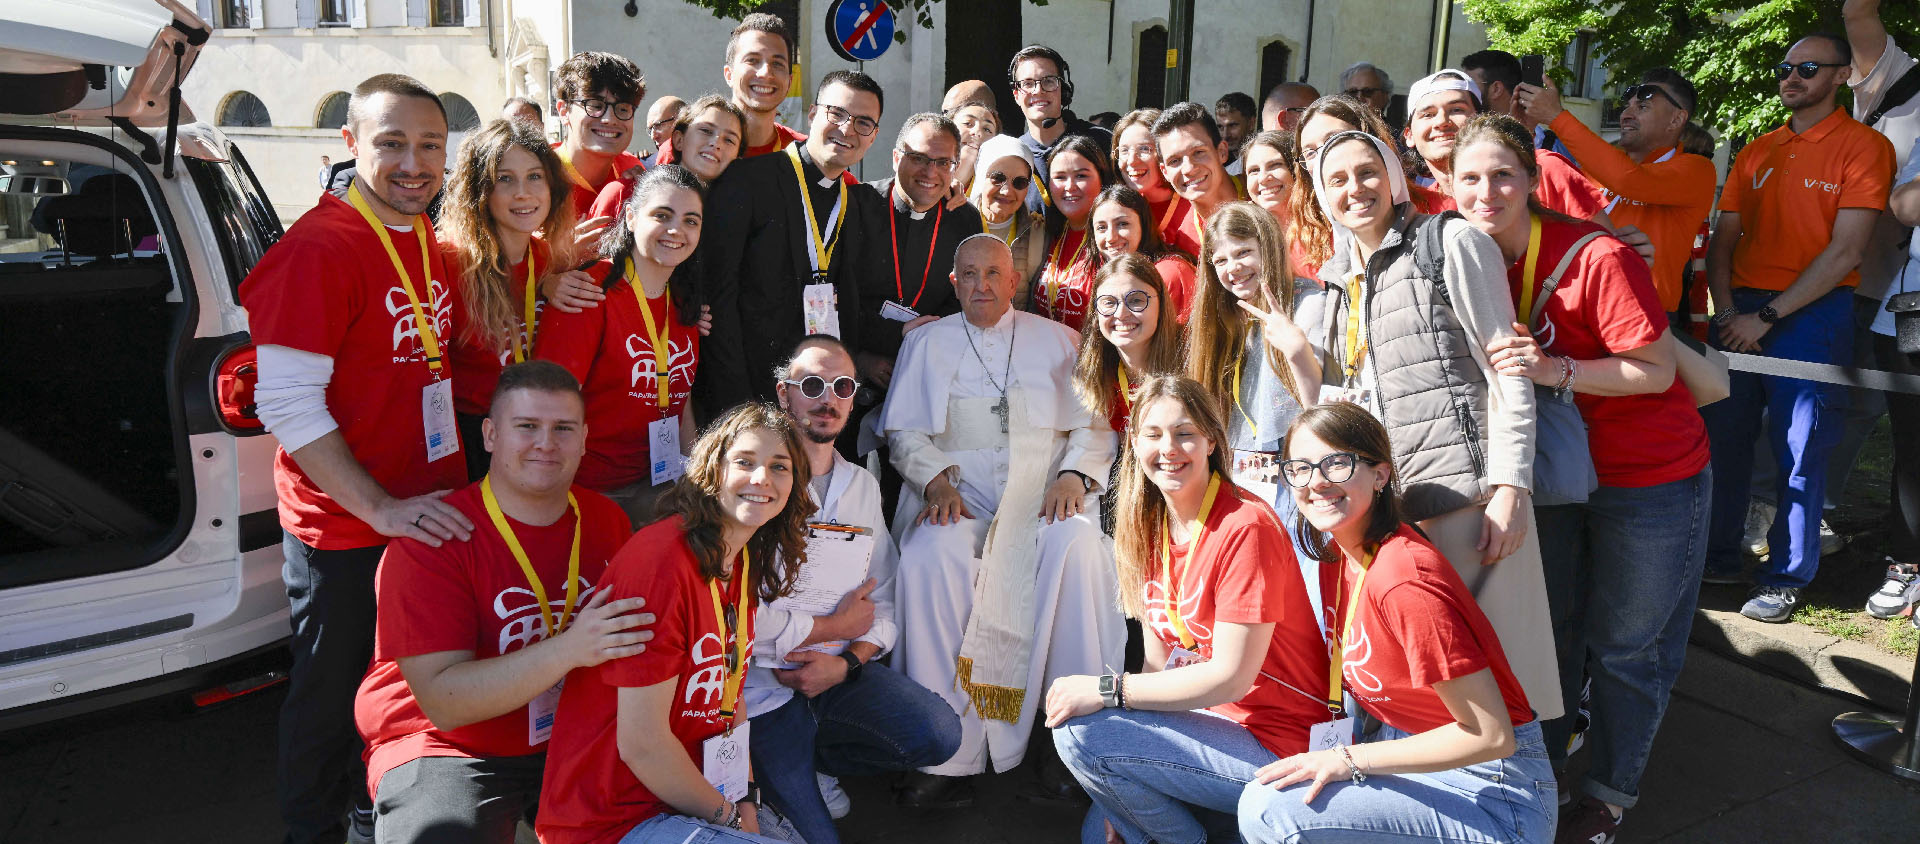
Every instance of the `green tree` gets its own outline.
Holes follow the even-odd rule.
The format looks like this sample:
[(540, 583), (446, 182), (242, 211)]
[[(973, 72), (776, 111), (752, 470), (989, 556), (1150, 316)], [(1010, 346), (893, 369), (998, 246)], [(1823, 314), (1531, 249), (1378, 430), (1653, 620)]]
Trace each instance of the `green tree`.
[[(1517, 54), (1542, 54), (1558, 58), (1579, 32), (1590, 32), (1612, 78), (1632, 80), (1651, 67), (1670, 66), (1687, 75), (1698, 91), (1700, 106), (1696, 121), (1724, 135), (1745, 141), (1780, 126), (1788, 115), (1778, 101), (1773, 69), (1796, 38), (1820, 30), (1844, 35), (1839, 3), (1834, 0), (1493, 0), (1459, 0), (1469, 18), (1485, 26), (1495, 47)], [(1880, 11), (1887, 29), (1909, 52), (1920, 20), (1913, 3), (1888, 3)], [(1565, 78), (1567, 71), (1556, 67), (1555, 76)]]
[[(764, 3), (759, 0), (685, 0), (688, 4), (709, 9), (717, 19), (739, 19), (761, 7)], [(903, 20), (910, 19), (917, 21), (921, 28), (932, 29), (934, 22), (931, 8), (942, 0), (886, 0), (887, 5), (894, 9), (897, 17)], [(895, 27), (894, 40), (899, 43), (906, 43), (906, 27)], [(1042, 6), (1048, 5), (1048, 0), (1027, 0), (1031, 5)]]

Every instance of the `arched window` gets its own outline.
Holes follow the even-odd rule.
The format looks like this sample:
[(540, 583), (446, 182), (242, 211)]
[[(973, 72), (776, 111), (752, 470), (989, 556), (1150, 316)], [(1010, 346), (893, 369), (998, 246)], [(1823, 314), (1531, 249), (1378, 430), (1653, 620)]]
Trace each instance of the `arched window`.
[(480, 117), (470, 101), (457, 93), (443, 92), (439, 96), (446, 113), (449, 131), (454, 132), (472, 131), (480, 126)]
[(234, 127), (271, 127), (271, 119), (266, 106), (257, 96), (245, 91), (235, 91), (227, 96), (222, 102), (217, 111), (217, 124), (221, 126)]
[(1262, 46), (1259, 73), (1260, 79), (1259, 86), (1253, 94), (1256, 100), (1265, 96), (1268, 91), (1283, 82), (1289, 81), (1287, 77), (1290, 62), (1291, 48), (1286, 44), (1277, 40)]
[(1160, 108), (1166, 106), (1165, 97), (1165, 58), (1168, 45), (1168, 31), (1164, 26), (1155, 25), (1139, 32), (1137, 38), (1138, 45), (1136, 54), (1137, 72), (1135, 87), (1134, 108)]
[(316, 113), (314, 125), (319, 129), (339, 129), (345, 126), (350, 95), (343, 91), (336, 91), (328, 94), (322, 99)]

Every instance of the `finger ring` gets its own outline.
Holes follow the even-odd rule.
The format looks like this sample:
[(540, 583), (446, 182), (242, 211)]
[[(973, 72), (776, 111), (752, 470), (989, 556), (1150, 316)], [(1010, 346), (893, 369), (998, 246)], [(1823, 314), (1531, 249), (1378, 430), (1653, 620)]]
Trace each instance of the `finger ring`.
[(421, 528), (421, 522), (428, 514), (422, 513), (413, 520), (412, 525), (417, 528)]

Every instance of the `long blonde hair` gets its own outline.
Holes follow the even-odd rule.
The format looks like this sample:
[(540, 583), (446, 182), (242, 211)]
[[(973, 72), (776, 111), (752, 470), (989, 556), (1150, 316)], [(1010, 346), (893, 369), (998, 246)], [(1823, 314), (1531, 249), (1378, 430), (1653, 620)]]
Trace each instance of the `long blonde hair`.
[[(1254, 241), (1262, 262), (1260, 287), (1266, 300), (1257, 303), (1263, 310), (1278, 311), (1291, 318), (1295, 301), (1293, 276), (1285, 239), (1271, 214), (1251, 202), (1239, 201), (1223, 205), (1208, 222), (1199, 269), (1199, 278), (1190, 316), (1186, 374), (1206, 387), (1210, 394), (1233, 401), (1233, 375), (1237, 371), (1250, 333), (1261, 331), (1253, 317), (1238, 306), (1236, 297), (1221, 282), (1210, 253), (1219, 248), (1224, 237)], [(1270, 368), (1275, 372), (1291, 396), (1305, 405), (1289, 367), (1276, 350), (1264, 342)]]
[[(1162, 542), (1169, 512), (1164, 495), (1147, 476), (1130, 434), (1124, 438), (1115, 506), (1114, 552), (1120, 601), (1125, 615), (1138, 619), (1145, 615), (1145, 584), (1161, 558)], [(1232, 480), (1221, 404), (1199, 381), (1176, 375), (1153, 375), (1140, 385), (1126, 429), (1130, 432), (1140, 430), (1140, 420), (1146, 409), (1162, 398), (1178, 401), (1199, 432), (1213, 444), (1207, 459), (1209, 471), (1221, 477), (1220, 495), (1242, 495)]]
[[(1158, 306), (1158, 319), (1153, 335), (1148, 342), (1144, 376), (1155, 374), (1178, 374), (1182, 355), (1182, 332), (1177, 311), (1169, 299), (1164, 281), (1154, 264), (1138, 253), (1128, 253), (1105, 263), (1098, 271), (1093, 282), (1094, 290), (1112, 276), (1126, 275), (1138, 280), (1149, 288)], [(1074, 391), (1099, 420), (1110, 417), (1120, 368), (1123, 364), (1118, 350), (1098, 330), (1099, 315), (1091, 309), (1082, 325), (1083, 334), (1074, 372)]]
[[(464, 139), (448, 180), (441, 227), (446, 240), (455, 246), (459, 264), (459, 287), (467, 317), (462, 336), (503, 352), (521, 331), (522, 309), (511, 273), (512, 265), (501, 252), (498, 232), (489, 205), (501, 162), (510, 148), (522, 148), (539, 162), (548, 191), (548, 211), (536, 235), (551, 248), (570, 238), (574, 221), (569, 184), (558, 156), (533, 125), (498, 118)], [(538, 244), (530, 242), (527, 260), (533, 262)], [(560, 262), (550, 259), (548, 267)]]

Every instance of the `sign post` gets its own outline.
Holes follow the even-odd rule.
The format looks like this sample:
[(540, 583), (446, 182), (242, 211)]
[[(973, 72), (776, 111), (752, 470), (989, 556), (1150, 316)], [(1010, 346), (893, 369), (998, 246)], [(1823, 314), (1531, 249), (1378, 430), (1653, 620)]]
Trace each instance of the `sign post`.
[(831, 0), (826, 9), (826, 29), (827, 39), (834, 52), (848, 62), (864, 62), (878, 59), (893, 42), (896, 29), (895, 13), (883, 0)]

